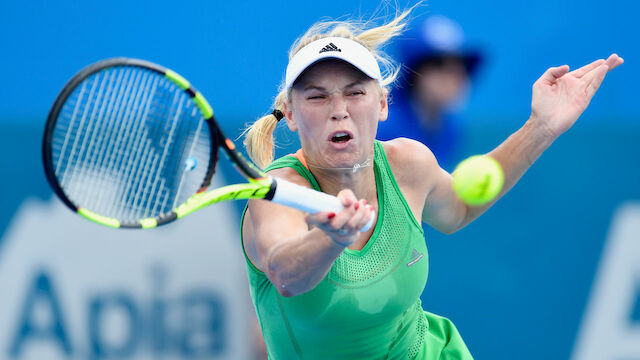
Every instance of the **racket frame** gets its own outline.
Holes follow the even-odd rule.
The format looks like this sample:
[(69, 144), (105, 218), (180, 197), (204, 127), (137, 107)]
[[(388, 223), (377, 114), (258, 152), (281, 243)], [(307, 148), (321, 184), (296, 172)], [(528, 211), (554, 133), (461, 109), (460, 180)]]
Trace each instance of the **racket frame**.
[[(99, 61), (84, 68), (70, 79), (58, 95), (49, 113), (42, 142), (42, 158), (47, 180), (54, 192), (68, 208), (88, 219), (106, 226), (117, 228), (151, 228), (171, 222), (211, 203), (225, 200), (254, 198), (271, 199), (275, 191), (275, 182), (243, 157), (236, 147), (232, 140), (226, 137), (214, 117), (213, 109), (201, 93), (192, 86), (184, 77), (173, 71), (148, 61), (130, 58), (119, 57)], [(196, 105), (208, 126), (212, 137), (211, 142), (219, 145), (211, 146), (210, 160), (204, 179), (198, 191), (185, 202), (174, 209), (157, 217), (153, 217), (132, 221), (124, 221), (101, 215), (79, 205), (70, 200), (60, 185), (55, 175), (53, 163), (52, 136), (59, 116), (67, 100), (81, 83), (93, 74), (118, 66), (130, 66), (143, 68), (157, 73), (165, 77), (183, 90)], [(231, 185), (219, 188), (209, 192), (208, 196), (203, 196), (203, 192), (208, 188), (215, 172), (215, 166), (218, 159), (218, 146), (224, 149), (226, 155), (239, 171), (248, 179), (249, 183)]]
[[(243, 199), (264, 199), (312, 213), (323, 211), (340, 212), (343, 208), (339, 199), (334, 196), (317, 191), (282, 180), (267, 176), (240, 153), (231, 139), (226, 137), (214, 117), (213, 109), (201, 93), (194, 88), (186, 79), (174, 71), (144, 60), (120, 57), (103, 60), (88, 66), (72, 77), (57, 97), (48, 116), (42, 146), (42, 154), (47, 180), (55, 193), (71, 210), (94, 222), (115, 228), (153, 228), (176, 220), (201, 208), (221, 201)], [(188, 94), (200, 111), (210, 130), (212, 140), (217, 146), (211, 146), (210, 158), (205, 177), (198, 191), (183, 203), (165, 214), (133, 221), (124, 221), (99, 214), (75, 204), (67, 196), (58, 182), (53, 169), (52, 148), (52, 135), (59, 115), (66, 101), (79, 84), (94, 73), (117, 66), (134, 66), (153, 71), (167, 78)], [(227, 157), (244, 176), (248, 179), (249, 183), (229, 185), (206, 192), (213, 177), (218, 157), (218, 146), (222, 147)], [(376, 217), (374, 212), (369, 222), (361, 231), (365, 231), (371, 227)]]

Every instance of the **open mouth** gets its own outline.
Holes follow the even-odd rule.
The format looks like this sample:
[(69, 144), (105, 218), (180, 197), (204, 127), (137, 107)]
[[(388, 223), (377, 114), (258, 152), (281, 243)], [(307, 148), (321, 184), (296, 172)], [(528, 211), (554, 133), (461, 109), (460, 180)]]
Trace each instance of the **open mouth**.
[(354, 136), (350, 133), (345, 131), (339, 131), (330, 135), (329, 140), (334, 143), (345, 143), (352, 139), (353, 137)]

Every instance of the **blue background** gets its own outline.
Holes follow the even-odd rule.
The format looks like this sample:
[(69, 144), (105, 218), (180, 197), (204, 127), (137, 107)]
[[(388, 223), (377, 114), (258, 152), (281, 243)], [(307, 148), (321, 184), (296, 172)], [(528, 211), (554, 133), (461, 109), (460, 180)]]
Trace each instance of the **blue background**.
[[(480, 219), (450, 237), (427, 229), (427, 244), (430, 249), (431, 273), (423, 298), (426, 309), (453, 319), (477, 359), (565, 359), (570, 357), (615, 207), (626, 201), (640, 199), (639, 139), (640, 131), (637, 86), (639, 79), (636, 15), (640, 6), (630, 0), (605, 4), (599, 1), (440, 1), (427, 2), (414, 12), (419, 19), (429, 14), (445, 14), (461, 23), (470, 41), (481, 45), (489, 56), (478, 77), (464, 114), (467, 142), (461, 152), (468, 155), (489, 151), (524, 123), (530, 112), (531, 86), (547, 67), (568, 64), (573, 68), (617, 51), (627, 62), (610, 74), (580, 121), (542, 156), (514, 189)], [(52, 196), (45, 182), (40, 163), (40, 140), (47, 112), (64, 83), (81, 68), (100, 59), (117, 56), (138, 57), (170, 67), (187, 78), (209, 99), (230, 136), (238, 135), (245, 124), (270, 111), (271, 102), (284, 75), (289, 45), (311, 25), (319, 19), (382, 16), (393, 11), (368, 1), (324, 1), (311, 3), (279, 1), (190, 1), (178, 2), (94, 1), (19, 2), (0, 1), (0, 65), (4, 86), (0, 87), (0, 152), (6, 155), (0, 156), (0, 252), (2, 235), (22, 201), (31, 195), (45, 199)], [(280, 154), (295, 148), (295, 136), (289, 136)], [(640, 323), (639, 299), (628, 322)]]

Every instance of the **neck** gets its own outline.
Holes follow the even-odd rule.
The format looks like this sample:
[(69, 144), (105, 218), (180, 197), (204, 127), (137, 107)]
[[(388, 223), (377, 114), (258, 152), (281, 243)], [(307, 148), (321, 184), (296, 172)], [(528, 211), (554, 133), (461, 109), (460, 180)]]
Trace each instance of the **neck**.
[(355, 195), (357, 199), (365, 199), (371, 203), (377, 196), (376, 190), (375, 177), (373, 166), (367, 166), (361, 168), (356, 171), (344, 169), (332, 169), (316, 168), (310, 167), (311, 172), (317, 181), (323, 191), (329, 194), (336, 195), (343, 189), (350, 189)]

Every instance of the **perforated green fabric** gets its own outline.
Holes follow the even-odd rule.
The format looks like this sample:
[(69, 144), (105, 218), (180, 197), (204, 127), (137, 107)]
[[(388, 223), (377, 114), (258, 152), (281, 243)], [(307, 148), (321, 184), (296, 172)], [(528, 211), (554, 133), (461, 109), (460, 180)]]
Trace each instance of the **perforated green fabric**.
[[(375, 141), (374, 167), (379, 207), (377, 223), (372, 236), (361, 251), (347, 249), (338, 257), (328, 274), (314, 289), (298, 296), (286, 298), (281, 296), (263, 273), (247, 261), (247, 265), (252, 297), (271, 359), (411, 359), (419, 355), (425, 343), (428, 324), (421, 306), (419, 297), (426, 283), (428, 271), (428, 256), (422, 229), (414, 217), (394, 179), (387, 161), (382, 144)], [(310, 171), (295, 158), (289, 156), (277, 160), (267, 170), (284, 167), (293, 168), (310, 183), (314, 189), (321, 190)]]
[[(348, 249), (336, 260), (329, 273), (329, 280), (342, 287), (359, 287), (366, 286), (381, 279), (393, 271), (412, 248), (407, 240), (411, 234), (412, 229), (406, 215), (395, 212), (385, 212), (384, 209), (393, 208), (403, 208), (405, 204), (403, 199), (396, 196), (387, 196), (383, 194), (379, 200), (379, 212), (378, 221), (380, 225), (367, 244), (361, 251), (352, 251)], [(379, 174), (377, 178), (384, 182), (383, 186), (386, 188), (393, 187), (388, 178)]]
[[(415, 323), (416, 335), (416, 339), (424, 339), (427, 331), (427, 326), (428, 326), (427, 322), (426, 317), (419, 317)], [(407, 359), (413, 359), (419, 352), (423, 346), (423, 341), (414, 341), (410, 347), (407, 354)], [(415, 306), (421, 311), (422, 311), (421, 301), (419, 299)]]

